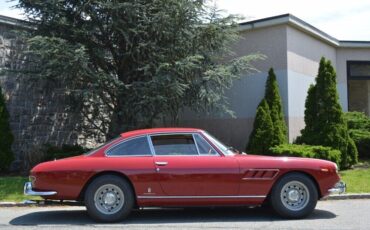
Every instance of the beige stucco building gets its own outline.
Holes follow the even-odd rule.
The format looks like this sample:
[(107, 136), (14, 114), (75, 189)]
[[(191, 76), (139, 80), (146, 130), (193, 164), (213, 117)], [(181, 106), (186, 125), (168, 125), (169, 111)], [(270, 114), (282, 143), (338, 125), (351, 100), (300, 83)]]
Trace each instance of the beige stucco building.
[(256, 66), (261, 72), (243, 77), (235, 83), (232, 89), (228, 93), (231, 107), (235, 112), (236, 118), (221, 116), (196, 117), (190, 114), (184, 114), (182, 118), (182, 124), (186, 126), (194, 126), (206, 129), (227, 143), (243, 150), (246, 144), (252, 128), (257, 106), (262, 98), (268, 69), (273, 67), (277, 76), (289, 133), (289, 140), (293, 141), (296, 136), (300, 134), (300, 130), (304, 127), (304, 105), (309, 85), (313, 83), (318, 71), (320, 58), (324, 56), (331, 61), (337, 72), (337, 86), (341, 105), (344, 111), (361, 111), (370, 116), (370, 41), (340, 41), (296, 17), (290, 14), (286, 14), (240, 24), (240, 33), (243, 38), (234, 46), (234, 50), (239, 56), (259, 52), (267, 56), (266, 60), (257, 62)]

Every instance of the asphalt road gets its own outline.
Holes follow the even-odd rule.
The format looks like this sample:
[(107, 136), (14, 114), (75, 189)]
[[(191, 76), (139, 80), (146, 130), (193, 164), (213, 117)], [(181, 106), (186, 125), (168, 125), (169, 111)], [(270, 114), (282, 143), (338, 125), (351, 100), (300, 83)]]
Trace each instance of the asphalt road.
[(120, 223), (110, 224), (102, 224), (93, 222), (87, 215), (83, 207), (14, 207), (0, 208), (0, 229), (66, 229), (70, 230), (77, 229), (165, 229), (247, 229), (345, 229), (370, 229), (370, 199), (360, 200), (320, 201), (317, 206), (313, 214), (307, 218), (302, 220), (287, 220), (279, 218), (270, 210), (266, 208), (217, 208), (159, 209), (146, 209), (133, 212), (126, 221)]

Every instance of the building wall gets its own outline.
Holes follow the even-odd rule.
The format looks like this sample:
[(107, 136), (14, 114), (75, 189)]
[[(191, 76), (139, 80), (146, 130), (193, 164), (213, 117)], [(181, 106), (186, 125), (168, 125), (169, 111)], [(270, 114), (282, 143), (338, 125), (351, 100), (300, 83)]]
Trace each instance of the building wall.
[(287, 48), (288, 78), (288, 85), (287, 89), (288, 95), (288, 117), (289, 140), (292, 141), (300, 134), (300, 130), (305, 127), (304, 118), (305, 102), (309, 86), (313, 83), (317, 74), (320, 60), (323, 56), (331, 61), (335, 69), (336, 66), (336, 48), (301, 31), (292, 27), (287, 27)]
[(182, 126), (196, 127), (205, 129), (227, 144), (244, 151), (251, 131), (252, 131), (255, 113), (257, 107), (264, 95), (266, 81), (269, 68), (273, 67), (276, 74), (281, 93), (285, 111), (287, 114), (287, 102), (288, 98), (287, 91), (287, 69), (286, 36), (287, 26), (283, 25), (268, 28), (258, 29), (242, 32), (242, 39), (235, 44), (233, 49), (237, 57), (258, 52), (267, 56), (264, 61), (258, 61), (254, 64), (260, 72), (256, 73), (243, 75), (240, 80), (235, 81), (232, 88), (226, 94), (229, 99), (230, 107), (235, 113), (235, 118), (221, 114), (214, 113), (208, 116), (197, 116), (190, 112), (182, 114), (181, 121)]
[(27, 76), (12, 72), (3, 71), (6, 69), (18, 69), (23, 63), (24, 58), (21, 53), (23, 48), (21, 43), (17, 42), (17, 38), (13, 31), (18, 28), (10, 25), (0, 24), (0, 86), (4, 95), (10, 116), (9, 120), (11, 129), (14, 136), (14, 141), (12, 148), (16, 158), (15, 170), (24, 167), (23, 163), (25, 159), (32, 160), (31, 158), (36, 158), (37, 149), (41, 146), (46, 143), (59, 146), (65, 144), (79, 144), (90, 147), (96, 143), (94, 141), (83, 137), (80, 126), (83, 121), (79, 113), (66, 106), (70, 104), (68, 93), (63, 87), (55, 86), (50, 87), (45, 81), (38, 81), (32, 80)]

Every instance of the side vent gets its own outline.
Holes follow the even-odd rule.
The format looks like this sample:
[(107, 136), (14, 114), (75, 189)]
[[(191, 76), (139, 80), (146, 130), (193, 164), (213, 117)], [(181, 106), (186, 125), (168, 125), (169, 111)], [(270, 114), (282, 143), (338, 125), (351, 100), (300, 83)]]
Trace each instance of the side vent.
[(279, 169), (250, 169), (248, 170), (247, 170), (242, 179), (243, 180), (270, 180), (274, 179), (277, 175), (279, 171)]

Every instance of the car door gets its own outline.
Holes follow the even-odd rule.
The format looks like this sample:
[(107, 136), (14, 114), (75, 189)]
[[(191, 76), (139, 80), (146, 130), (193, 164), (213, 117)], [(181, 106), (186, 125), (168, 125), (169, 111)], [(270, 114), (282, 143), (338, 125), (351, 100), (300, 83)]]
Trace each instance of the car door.
[(150, 138), (154, 154), (154, 162), (156, 170), (159, 176), (159, 181), (164, 193), (168, 196), (224, 196), (237, 195), (239, 187), (239, 169), (237, 161), (232, 157), (223, 156), (219, 153), (205, 140), (201, 134), (197, 133), (179, 133), (175, 134), (169, 134), (151, 135)]
[(162, 189), (159, 183), (158, 175), (155, 170), (152, 152), (149, 144), (147, 135), (141, 136), (123, 140), (111, 146), (106, 152), (107, 159), (105, 160), (106, 165), (109, 165), (110, 169), (114, 171), (120, 171), (124, 174), (128, 176), (134, 187), (137, 195), (162, 195)]

